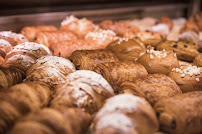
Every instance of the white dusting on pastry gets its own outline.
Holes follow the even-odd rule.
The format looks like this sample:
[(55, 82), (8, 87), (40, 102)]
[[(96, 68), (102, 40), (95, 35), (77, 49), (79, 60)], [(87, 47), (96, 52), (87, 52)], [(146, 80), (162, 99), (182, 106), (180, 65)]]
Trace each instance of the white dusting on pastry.
[(199, 82), (201, 80), (198, 78), (196, 78), (196, 81)]
[(179, 36), (179, 40), (184, 41), (185, 41), (197, 44), (199, 45), (200, 43), (199, 37), (195, 32), (187, 31), (189, 32), (185, 32), (180, 35)]
[(185, 75), (189, 75), (191, 78), (193, 75), (197, 76), (195, 75), (200, 75), (202, 71), (202, 67), (192, 66), (191, 64), (187, 66), (182, 66), (179, 68), (173, 68), (171, 71), (183, 74), (181, 76), (181, 77), (185, 77)]
[(21, 41), (19, 42), (23, 43), (21, 42), (27, 42), (28, 40), (24, 35), (11, 32), (12, 31), (2, 31), (1, 33), (0, 31), (0, 35), (7, 37), (9, 37), (13, 39), (17, 42)]
[(165, 35), (169, 34), (170, 30), (169, 32), (169, 28), (168, 25), (164, 24), (159, 24), (152, 27), (152, 29), (153, 32), (158, 32), (162, 34), (167, 34)]
[(72, 15), (71, 16), (67, 16), (61, 23), (62, 26), (67, 25), (75, 21), (78, 21), (79, 19)]
[(135, 129), (134, 126), (135, 125), (130, 118), (123, 114), (119, 113), (113, 113), (105, 115), (104, 116), (100, 118), (96, 124), (95, 129), (98, 131), (109, 127), (112, 128), (117, 129), (117, 130), (127, 134), (128, 132), (128, 134)]
[(124, 41), (126, 42), (130, 39), (128, 38), (119, 38), (118, 43), (119, 44), (123, 42)]
[(7, 41), (3, 39), (0, 39), (0, 46), (3, 46), (1, 47), (6, 46), (8, 46), (6, 45), (11, 46), (11, 44)]
[(155, 58), (152, 56), (156, 56), (158, 58), (164, 58), (162, 59), (166, 58), (167, 54), (166, 50), (165, 49), (162, 51), (160, 51), (154, 50), (153, 46), (151, 49), (147, 49), (147, 53), (151, 54), (150, 55), (150, 59), (151, 59)]

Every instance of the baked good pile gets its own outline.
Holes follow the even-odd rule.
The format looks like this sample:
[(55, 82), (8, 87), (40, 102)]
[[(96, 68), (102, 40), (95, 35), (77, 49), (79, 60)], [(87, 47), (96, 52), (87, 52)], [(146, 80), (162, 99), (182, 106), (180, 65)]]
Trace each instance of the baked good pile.
[(114, 134), (198, 134), (202, 133), (202, 11), (186, 19), (180, 18), (173, 20), (163, 15), (160, 19), (148, 18), (120, 21), (105, 20), (96, 25), (86, 18), (79, 19), (72, 15), (65, 18), (61, 23), (60, 29), (52, 25), (40, 26), (27, 26), (22, 29), (20, 33), (16, 33), (9, 31), (0, 31), (0, 134)]

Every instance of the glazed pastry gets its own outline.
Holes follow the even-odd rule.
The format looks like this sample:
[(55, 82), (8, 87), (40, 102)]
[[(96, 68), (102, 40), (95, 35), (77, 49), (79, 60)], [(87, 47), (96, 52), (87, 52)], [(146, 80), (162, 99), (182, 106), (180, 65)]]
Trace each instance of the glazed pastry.
[(170, 71), (169, 75), (178, 85), (182, 91), (183, 92), (200, 91), (202, 91), (202, 67), (200, 67), (189, 65), (184, 65), (178, 68), (173, 68), (171, 72)]
[(67, 59), (61, 57), (51, 56), (44, 56), (38, 59), (37, 59), (35, 64), (27, 70), (26, 75), (26, 82), (32, 82), (40, 84), (47, 86), (52, 89), (54, 89), (57, 85), (65, 82), (66, 78), (67, 75), (75, 71), (75, 68), (73, 64)]
[(85, 37), (85, 41), (86, 41), (97, 49), (104, 49), (107, 45), (113, 41), (116, 35), (113, 31), (109, 30), (102, 30), (101, 29), (91, 32), (89, 32)]
[(29, 134), (27, 133), (36, 134), (80, 134), (85, 131), (84, 130), (83, 128), (87, 128), (90, 123), (90, 115), (86, 113), (85, 113), (79, 109), (73, 109), (69, 108), (64, 109), (63, 107), (62, 111), (55, 110), (51, 108), (46, 108), (39, 111), (30, 113), (19, 120), (18, 121), (14, 126), (8, 133), (9, 134)]
[(104, 21), (103, 21), (99, 24), (100, 28), (104, 29), (105, 30), (110, 30), (114, 31), (117, 35), (118, 36), (129, 38), (135, 37), (136, 34), (140, 31), (139, 28), (133, 25), (130, 25), (123, 22), (117, 21), (106, 20)]
[(143, 65), (140, 64), (135, 62), (129, 62), (131, 61), (125, 62), (118, 61), (116, 62), (107, 62), (99, 64), (95, 67), (94, 71), (102, 75), (111, 85), (115, 91), (115, 92), (118, 91), (119, 85), (124, 81), (133, 81), (138, 78), (145, 76), (148, 74), (146, 70)]
[(56, 31), (57, 29), (55, 26), (51, 25), (42, 25), (40, 26), (27, 26), (22, 28), (21, 33), (22, 34), (26, 37), (27, 37), (27, 39), (31, 42), (33, 42), (35, 39), (38, 32), (47, 31)]
[(55, 90), (55, 94), (54, 98), (51, 103), (51, 107), (55, 108), (63, 106), (68, 107), (73, 107), (80, 108), (84, 111), (92, 114), (93, 113), (100, 109), (104, 103), (105, 99), (106, 99), (113, 96), (114, 95), (113, 90), (107, 81), (100, 75), (92, 71), (84, 70), (80, 70), (75, 72), (68, 75), (67, 78), (67, 82), (58, 86)]
[(52, 53), (54, 56), (58, 56), (61, 57), (66, 58), (70, 57), (73, 52), (77, 50), (88, 50), (95, 49), (95, 46), (91, 45), (85, 41), (83, 40), (78, 39), (78, 40), (65, 41), (61, 41), (53, 44), (51, 44), (51, 48), (50, 49)]
[(2, 91), (0, 93), (0, 106), (1, 104), (0, 111), (0, 133), (4, 133), (13, 125), (15, 121), (21, 117), (29, 112), (36, 111), (43, 107), (47, 106), (51, 98), (51, 91), (46, 87), (41, 86), (36, 84), (28, 83), (24, 84), (18, 84)]
[(141, 56), (136, 61), (140, 63), (147, 69), (148, 73), (155, 74), (157, 73), (162, 74), (168, 74), (171, 70), (171, 69), (175, 67), (179, 67), (180, 65), (175, 53), (171, 50), (167, 50), (159, 51), (154, 50), (154, 48), (148, 48), (146, 53)]
[(178, 94), (181, 94), (182, 92), (173, 79), (163, 74), (150, 74), (146, 76), (141, 78), (139, 78), (137, 79), (132, 82), (127, 82), (129, 81), (123, 82), (120, 86), (120, 92), (123, 93), (127, 93), (142, 97), (146, 99), (152, 105), (153, 105), (159, 100), (163, 98), (174, 96)]
[(161, 129), (166, 132), (173, 134), (198, 134), (202, 132), (202, 127), (201, 123), (202, 117), (202, 91), (193, 91), (195, 92), (186, 93), (172, 97), (159, 100), (155, 105), (154, 108), (157, 114)]
[(67, 17), (65, 17), (67, 18), (62, 21), (60, 29), (66, 31), (70, 31), (74, 33), (77, 37), (83, 39), (87, 34), (88, 33), (95, 30), (96, 28), (96, 27), (91, 20), (89, 20), (85, 18), (79, 19), (72, 15)]
[(77, 70), (94, 70), (95, 66), (98, 64), (106, 62), (114, 62), (118, 61), (118, 59), (112, 52), (108, 50), (104, 50), (100, 49), (101, 50), (80, 50), (74, 51), (70, 57), (69, 56), (70, 61), (74, 64)]
[(12, 45), (16, 45), (27, 42), (28, 40), (24, 35), (15, 33), (10, 31), (1, 31), (0, 34), (0, 36), (3, 36), (7, 38), (10, 38), (15, 41), (15, 44)]
[(26, 42), (13, 47), (13, 49), (6, 55), (4, 64), (2, 66), (6, 69), (2, 69), (0, 72), (1, 72), (0, 79), (0, 87), (8, 87), (15, 84), (22, 82), (22, 80), (25, 76), (25, 74), (28, 68), (29, 68), (34, 64), (36, 59), (40, 58), (41, 56), (50, 55), (50, 53), (49, 49), (45, 46), (44, 45), (30, 42)]
[(202, 53), (198, 54), (195, 58), (193, 62), (196, 66), (201, 67), (202, 67)]
[(64, 31), (43, 31), (45, 32), (41, 32), (37, 33), (35, 42), (38, 43), (43, 44), (49, 48), (51, 48), (51, 45), (57, 44), (58, 42), (63, 41), (77, 40), (77, 38), (73, 33)]
[(132, 39), (124, 38), (120, 38), (116, 40), (108, 45), (106, 48), (107, 49), (111, 51), (117, 56), (120, 61), (136, 61), (137, 57), (138, 59), (140, 55), (145, 53), (146, 49), (145, 46), (139, 38), (130, 38)]
[(164, 50), (162, 49), (169, 50), (173, 50), (176, 54), (178, 59), (188, 61), (193, 61), (195, 57), (195, 56), (199, 54), (199, 46), (195, 44), (190, 43), (182, 41), (177, 42), (173, 41), (165, 41), (161, 43), (156, 47), (158, 51), (159, 50)]
[(144, 99), (140, 98), (140, 97), (127, 94), (121, 94), (123, 95), (118, 95), (108, 99), (102, 108), (96, 115), (94, 121), (94, 133), (97, 134), (149, 134), (153, 133), (157, 131), (159, 126), (158, 123), (155, 113), (150, 104)]
[(147, 32), (141, 32), (137, 33), (137, 37), (139, 37), (146, 46), (150, 45), (154, 47), (158, 46), (156, 45), (158, 44), (164, 40), (163, 36), (159, 33), (149, 32), (145, 31)]

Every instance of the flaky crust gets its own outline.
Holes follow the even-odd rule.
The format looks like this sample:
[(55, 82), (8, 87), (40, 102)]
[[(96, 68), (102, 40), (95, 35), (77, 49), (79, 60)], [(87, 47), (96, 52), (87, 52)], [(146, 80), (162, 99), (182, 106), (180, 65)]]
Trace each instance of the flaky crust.
[(157, 46), (157, 50), (161, 50), (165, 49), (168, 50), (172, 50), (177, 54), (177, 58), (181, 60), (189, 61), (193, 61), (195, 57), (195, 56), (199, 54), (198, 50), (199, 48), (199, 46), (195, 44), (189, 43), (182, 41), (177, 42), (173, 41), (166, 41), (161, 43)]
[(17, 119), (19, 119), (22, 115), (27, 114), (27, 113), (32, 111), (36, 111), (43, 107), (47, 106), (51, 98), (52, 93), (51, 92), (47, 87), (45, 87), (35, 84), (29, 83), (25, 83), (27, 84), (18, 84), (2, 91), (0, 93), (0, 105), (1, 103), (0, 112), (0, 133), (3, 133), (9, 129)]
[(202, 67), (202, 53), (198, 54), (195, 58), (193, 62), (196, 66), (201, 67)]
[(59, 57), (53, 56), (45, 56), (36, 60), (36, 63), (31, 67), (27, 70), (26, 75), (26, 82), (32, 82), (42, 84), (47, 86), (52, 89), (54, 89), (56, 85), (60, 84), (64, 82), (65, 82), (66, 78), (67, 75), (75, 71), (75, 68), (73, 64), (67, 59)]
[[(145, 100), (139, 97), (127, 94), (121, 94), (123, 95), (118, 95), (108, 99), (102, 109), (100, 109), (100, 110), (95, 117), (94, 122), (94, 130), (96, 134), (102, 134), (106, 130), (106, 134), (111, 134), (107, 132), (115, 132), (112, 134), (119, 134), (121, 132), (125, 134), (126, 133), (132, 134), (136, 133), (143, 134), (150, 134), (156, 132), (158, 129), (158, 122), (154, 111), (149, 103)], [(110, 119), (110, 121), (108, 120), (106, 119)]]
[(23, 27), (20, 33), (24, 35), (26, 38), (27, 36), (27, 39), (31, 42), (33, 42), (35, 39), (38, 32), (45, 31), (56, 31), (57, 29), (55, 26), (51, 25), (42, 25), (40, 26), (29, 26)]
[(202, 112), (202, 91), (194, 91), (196, 92), (191, 92), (164, 99), (161, 100), (157, 102), (154, 106), (154, 108), (157, 114), (161, 129), (166, 132), (168, 132), (174, 134), (191, 134), (198, 133), (202, 132), (202, 128), (201, 124), (202, 116), (201, 118)]
[(59, 31), (46, 31), (37, 33), (35, 42), (41, 44), (43, 44), (49, 48), (51, 48), (51, 45), (57, 44), (58, 42), (62, 41), (77, 40), (77, 38), (73, 33), (66, 31), (61, 31), (57, 30)]
[(108, 62), (114, 62), (118, 61), (118, 59), (111, 51), (102, 49), (97, 49), (99, 50), (78, 50), (73, 52), (69, 58), (75, 66), (77, 70), (94, 70), (95, 66), (101, 63)]
[(163, 74), (150, 74), (142, 78), (139, 78), (132, 82), (123, 82), (120, 86), (120, 92), (123, 93), (128, 93), (142, 97), (143, 97), (153, 105), (159, 100), (163, 98), (165, 98), (177, 95), (177, 94), (181, 94), (182, 92), (173, 79)]
[(114, 90), (118, 90), (120, 84), (124, 81), (133, 81), (138, 78), (141, 77), (146, 76), (148, 74), (145, 68), (141, 64), (134, 62), (129, 62), (131, 61), (124, 62), (119, 61), (115, 62), (108, 62), (99, 64), (95, 67), (94, 71), (102, 75), (112, 86)]
[(124, 38), (120, 38), (109, 44), (106, 48), (107, 49), (111, 51), (117, 56), (120, 61), (135, 61), (138, 57), (139, 59), (140, 54), (144, 53), (146, 50), (145, 46), (139, 38), (130, 38), (132, 39)]
[(148, 73), (153, 74), (168, 74), (171, 70), (171, 69), (175, 67), (180, 67), (179, 62), (175, 54), (172, 50), (160, 51), (156, 51), (152, 49), (150, 50), (148, 49), (146, 53), (141, 56), (136, 61), (140, 63), (147, 69)]
[(53, 100), (51, 103), (51, 107), (57, 107), (61, 106), (70, 107), (75, 107), (80, 108), (84, 111), (91, 113), (93, 113), (97, 111), (97, 110), (101, 108), (105, 100), (106, 99), (114, 95), (113, 90), (107, 81), (100, 75), (92, 71), (84, 70), (79, 70), (67, 76), (67, 82), (58, 86), (55, 90), (55, 95)]

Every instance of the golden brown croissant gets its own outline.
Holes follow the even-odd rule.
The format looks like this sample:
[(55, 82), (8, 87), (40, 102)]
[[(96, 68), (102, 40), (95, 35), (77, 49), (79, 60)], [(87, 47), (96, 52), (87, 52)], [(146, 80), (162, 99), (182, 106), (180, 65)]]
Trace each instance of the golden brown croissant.
[(15, 121), (25, 114), (26, 114), (29, 112), (38, 110), (43, 107), (47, 106), (51, 98), (51, 90), (46, 87), (41, 86), (36, 84), (30, 83), (27, 83), (23, 84), (18, 84), (7, 89), (0, 91), (0, 106), (1, 104), (0, 111), (0, 133), (4, 133), (6, 131), (12, 126)]
[(154, 108), (157, 114), (161, 129), (166, 132), (168, 132), (172, 134), (198, 134), (202, 132), (202, 123), (201, 125), (202, 117), (202, 91), (195, 91), (193, 92), (185, 93), (180, 95), (176, 95), (176, 96), (159, 100), (154, 106)]
[(159, 126), (158, 123), (155, 113), (151, 106), (146, 100), (139, 97), (127, 94), (121, 94), (123, 95), (118, 95), (108, 99), (104, 105), (99, 111), (96, 115), (94, 121), (94, 133), (97, 134), (151, 134), (157, 131)]
[(116, 62), (107, 62), (99, 64), (95, 67), (94, 71), (102, 75), (111, 85), (115, 91), (118, 91), (119, 87), (120, 84), (124, 81), (133, 81), (138, 78), (141, 77), (146, 76), (148, 74), (144, 66), (139, 63), (133, 62), (129, 62), (131, 61), (125, 62), (118, 61)]
[(80, 109), (66, 108), (62, 108), (62, 110), (57, 110), (50, 108), (46, 108), (36, 112), (33, 112), (27, 115), (20, 119), (8, 133), (9, 134), (79, 134), (84, 133), (85, 129), (89, 126), (91, 118), (90, 115), (84, 112)]
[(179, 94), (183, 93), (182, 92), (173, 79), (163, 74), (150, 74), (144, 77), (140, 78), (139, 78), (132, 82), (127, 82), (129, 81), (123, 82), (120, 86), (120, 92), (123, 93), (129, 93), (138, 96), (146, 98), (147, 100), (148, 101), (153, 105), (159, 100), (162, 98), (169, 97)]
[(189, 65), (183, 65), (177, 68), (173, 68), (171, 72), (169, 73), (169, 77), (171, 77), (178, 85), (182, 91), (183, 92), (200, 91), (202, 91), (202, 67), (200, 67)]
[(35, 42), (46, 45), (49, 48), (51, 48), (51, 45), (57, 44), (58, 42), (63, 41), (77, 40), (77, 38), (73, 33), (66, 31), (61, 31), (57, 30), (59, 31), (46, 31), (37, 33)]
[(175, 53), (171, 50), (167, 50), (159, 51), (154, 50), (154, 48), (148, 48), (146, 53), (141, 56), (136, 61), (140, 63), (147, 69), (148, 73), (155, 74), (157, 73), (162, 74), (168, 74), (171, 70), (171, 69), (175, 67), (179, 67), (180, 65)]
[(72, 15), (67, 17), (66, 16), (66, 20), (65, 18), (61, 23), (61, 27), (60, 28), (61, 30), (73, 32), (78, 38), (84, 39), (84, 38), (86, 35), (88, 33), (95, 30), (96, 28), (96, 27), (91, 20), (89, 20), (85, 18), (79, 19)]
[(34, 41), (38, 32), (45, 31), (56, 31), (57, 29), (55, 26), (51, 25), (43, 25), (39, 26), (27, 26), (22, 28), (21, 33), (22, 34), (26, 37), (27, 37), (27, 38), (30, 42)]
[(94, 70), (95, 66), (98, 64), (106, 62), (114, 62), (118, 61), (118, 59), (112, 52), (108, 50), (104, 50), (100, 49), (101, 50), (80, 50), (74, 51), (70, 57), (69, 58), (75, 66), (77, 70)]
[(60, 84), (64, 82), (65, 82), (66, 78), (67, 75), (75, 71), (75, 68), (73, 64), (67, 59), (61, 57), (51, 56), (44, 56), (38, 59), (37, 59), (35, 64), (27, 70), (26, 77), (26, 82), (32, 82), (48, 86), (49, 88), (54, 89), (56, 85)]
[(144, 54), (146, 50), (145, 46), (139, 38), (129, 38), (131, 39), (125, 38), (120, 38), (109, 44), (106, 48), (107, 49), (111, 51), (117, 56), (120, 61), (135, 61), (143, 52)]
[(85, 41), (84, 40), (80, 40), (79, 38), (79, 40), (63, 41), (58, 42), (55, 44), (50, 46), (52, 47), (50, 49), (53, 55), (56, 56), (67, 58), (68, 58), (72, 53), (73, 52), (77, 50), (88, 50), (95, 49), (95, 46), (91, 45)]
[(2, 66), (6, 68), (1, 71), (0, 71), (1, 73), (0, 78), (2, 83), (0, 83), (0, 87), (3, 86), (9, 87), (10, 86), (17, 83), (22, 82), (22, 78), (24, 78), (27, 70), (30, 67), (34, 64), (36, 59), (40, 58), (41, 56), (50, 55), (50, 53), (49, 49), (45, 46), (44, 45), (30, 42), (26, 42), (13, 47), (13, 49), (6, 55), (4, 64)]
[(105, 100), (106, 99), (114, 95), (113, 90), (109, 84), (101, 75), (89, 70), (80, 70), (73, 73), (72, 73), (67, 76), (67, 82), (58, 86), (55, 90), (55, 93), (54, 98), (51, 103), (51, 107), (55, 108), (63, 106), (68, 107), (75, 107), (80, 108), (84, 111), (91, 113), (95, 112), (101, 108)]

